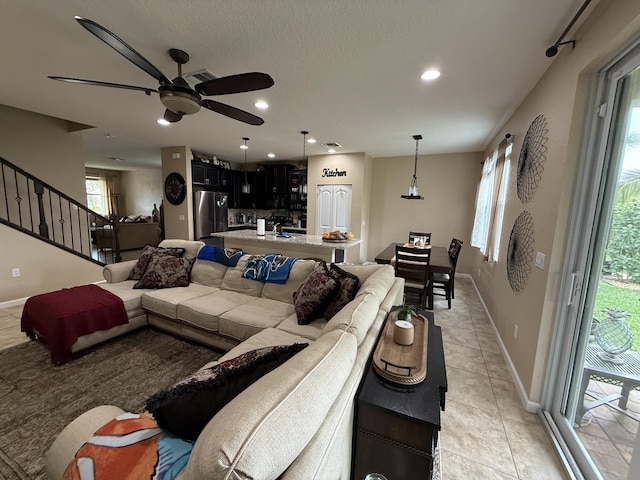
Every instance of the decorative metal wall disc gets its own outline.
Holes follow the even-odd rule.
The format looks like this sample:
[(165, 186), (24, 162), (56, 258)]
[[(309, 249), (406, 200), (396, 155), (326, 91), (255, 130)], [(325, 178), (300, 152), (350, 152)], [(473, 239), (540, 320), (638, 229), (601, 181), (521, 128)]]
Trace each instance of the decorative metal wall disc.
[(534, 196), (542, 176), (544, 168), (543, 164), (546, 159), (547, 145), (547, 131), (546, 120), (543, 115), (539, 115), (534, 120), (529, 127), (524, 139), (519, 158), (517, 173), (517, 194), (522, 203), (528, 203)]
[(516, 219), (512, 228), (508, 246), (507, 257), (507, 275), (510, 286), (514, 292), (521, 292), (527, 283), (533, 259), (534, 227), (532, 216), (528, 211), (523, 211)]

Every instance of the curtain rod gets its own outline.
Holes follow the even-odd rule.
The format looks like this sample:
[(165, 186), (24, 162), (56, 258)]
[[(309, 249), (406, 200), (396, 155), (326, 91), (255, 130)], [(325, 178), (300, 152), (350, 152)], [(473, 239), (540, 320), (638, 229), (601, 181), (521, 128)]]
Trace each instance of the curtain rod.
[(575, 47), (575, 40), (562, 41), (565, 36), (581, 15), (592, 0), (586, 0), (555, 43), (550, 47), (546, 50), (545, 54), (547, 57), (551, 57), (555, 56), (558, 52), (558, 46), (571, 43), (574, 49)]

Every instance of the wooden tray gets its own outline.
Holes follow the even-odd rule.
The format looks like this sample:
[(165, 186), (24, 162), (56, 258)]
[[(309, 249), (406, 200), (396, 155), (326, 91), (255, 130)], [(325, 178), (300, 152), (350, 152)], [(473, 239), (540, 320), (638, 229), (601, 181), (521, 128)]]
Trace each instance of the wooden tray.
[(373, 355), (373, 365), (376, 372), (385, 379), (397, 384), (406, 385), (418, 384), (426, 378), (427, 366), (428, 324), (427, 319), (421, 315), (412, 315), (412, 322), (414, 326), (414, 344), (407, 346), (400, 345), (394, 342), (393, 337), (394, 326), (397, 319), (397, 310), (389, 313), (388, 318)]

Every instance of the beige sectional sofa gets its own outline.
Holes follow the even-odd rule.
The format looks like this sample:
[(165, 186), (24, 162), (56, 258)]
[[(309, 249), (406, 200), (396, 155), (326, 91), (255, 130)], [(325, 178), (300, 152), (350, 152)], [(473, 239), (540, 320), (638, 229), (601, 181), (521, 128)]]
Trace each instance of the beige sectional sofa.
[[(133, 290), (134, 280), (126, 280), (135, 261), (105, 266), (104, 273), (107, 282), (100, 285), (123, 299), (130, 321), (113, 332), (100, 332), (80, 338), (72, 348), (78, 351), (134, 328), (148, 324), (171, 333), (209, 345), (227, 352), (222, 358), (201, 368), (207, 367), (260, 347), (306, 342), (309, 346), (247, 388), (215, 415), (199, 436), (186, 466), (179, 475), (178, 479), (310, 479), (325, 480), (350, 478), (352, 436), (355, 394), (382, 325), (389, 310), (403, 301), (403, 280), (395, 277), (393, 268), (387, 265), (340, 265), (343, 269), (359, 277), (361, 285), (354, 299), (328, 321), (318, 319), (307, 325), (298, 325), (292, 295), (316, 266), (315, 260), (299, 260), (294, 263), (287, 282), (283, 284), (264, 283), (242, 277), (243, 257), (235, 268), (200, 259), (194, 262), (189, 286), (155, 290)], [(80, 416), (59, 435), (47, 454), (46, 468), (50, 479), (59, 479), (79, 447), (102, 425), (123, 412), (115, 406), (100, 406)], [(186, 248), (185, 256), (194, 258), (203, 244), (199, 241), (165, 240), (159, 246)]]

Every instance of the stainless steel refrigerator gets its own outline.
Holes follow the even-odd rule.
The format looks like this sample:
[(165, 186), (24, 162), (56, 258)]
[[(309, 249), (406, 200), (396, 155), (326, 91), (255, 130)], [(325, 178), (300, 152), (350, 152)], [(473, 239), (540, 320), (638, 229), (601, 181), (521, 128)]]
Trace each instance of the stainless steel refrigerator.
[(212, 233), (228, 231), (228, 194), (223, 192), (205, 191), (201, 190), (194, 192), (194, 239), (199, 240), (209, 238)]

